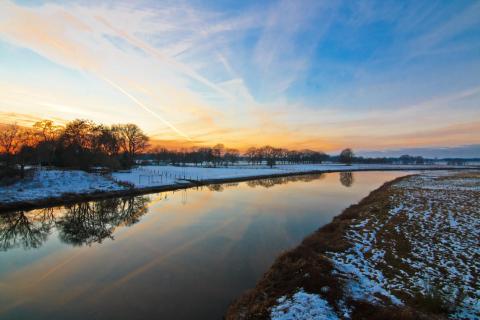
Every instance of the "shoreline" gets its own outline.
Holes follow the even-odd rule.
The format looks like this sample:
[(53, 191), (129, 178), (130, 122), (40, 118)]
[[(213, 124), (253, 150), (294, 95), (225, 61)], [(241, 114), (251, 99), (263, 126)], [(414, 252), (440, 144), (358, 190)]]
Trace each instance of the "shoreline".
[[(371, 192), (357, 203), (351, 205), (345, 209), (330, 222), (322, 226), (311, 234), (306, 236), (298, 245), (285, 251), (279, 255), (257, 283), (254, 288), (247, 290), (231, 303), (226, 312), (225, 320), (270, 319), (270, 311), (280, 297), (293, 295), (298, 288), (303, 288), (313, 292), (318, 291), (318, 287), (327, 286), (331, 288), (328, 293), (330, 300), (335, 300), (340, 296), (343, 287), (339, 280), (331, 274), (334, 267), (333, 263), (325, 254), (329, 251), (341, 251), (351, 246), (343, 237), (346, 230), (360, 215), (362, 208), (378, 201), (391, 186), (401, 181), (417, 174), (411, 174), (388, 181)], [(304, 278), (304, 273), (310, 274), (308, 278)]]
[(40, 199), (25, 200), (21, 201), (0, 203), (0, 214), (21, 210), (29, 210), (52, 207), (71, 204), (81, 202), (100, 200), (118, 197), (136, 196), (161, 192), (170, 191), (181, 190), (204, 186), (227, 183), (276, 178), (282, 177), (297, 176), (328, 173), (353, 172), (392, 171), (431, 171), (446, 170), (450, 171), (457, 170), (476, 170), (480, 169), (476, 167), (442, 167), (434, 166), (430, 168), (421, 167), (417, 168), (412, 167), (404, 168), (400, 167), (390, 168), (345, 168), (345, 170), (335, 169), (301, 171), (249, 176), (225, 178), (204, 179), (200, 181), (194, 180), (182, 180), (186, 182), (172, 184), (147, 187), (136, 187), (122, 190), (104, 191), (99, 191), (91, 193), (65, 193), (58, 197), (51, 197)]
[[(413, 244), (406, 246), (408, 242), (408, 231), (405, 235), (399, 230), (399, 238), (395, 238), (389, 230), (408, 225), (404, 219), (411, 213), (403, 210), (405, 202), (405, 184), (411, 188), (422, 188), (422, 183), (429, 174), (419, 172), (400, 177), (387, 182), (370, 193), (356, 204), (353, 204), (334, 217), (332, 221), (307, 236), (296, 246), (281, 253), (258, 281), (254, 287), (244, 292), (231, 303), (225, 314), (225, 320), (270, 319), (274, 310), (279, 320), (286, 318), (290, 308), (296, 312), (304, 307), (308, 316), (309, 309), (296, 299), (300, 296), (318, 297), (338, 315), (348, 309), (350, 319), (402, 319), (406, 320), (421, 319), (447, 319), (452, 311), (451, 301), (438, 296), (433, 297), (429, 291), (421, 295), (409, 295), (409, 290), (417, 290), (407, 286), (395, 292), (403, 302), (398, 304), (387, 295), (375, 296), (376, 302), (369, 299), (376, 294), (370, 291), (371, 296), (351, 297), (352, 280), (359, 275), (353, 271), (340, 272), (338, 258), (343, 256), (348, 266), (353, 266), (351, 260), (358, 244), (351, 236), (355, 229), (369, 234), (367, 222), (385, 219), (390, 223), (372, 243), (366, 244), (360, 241), (365, 246), (377, 243), (384, 244), (387, 254), (394, 254), (384, 261), (389, 267), (383, 270), (388, 273), (399, 268), (402, 272), (412, 267), (398, 264), (399, 257), (407, 257), (415, 248), (423, 246)], [(447, 175), (463, 179), (462, 175), (469, 179), (468, 175), (480, 175), (478, 169), (467, 173), (459, 172)], [(440, 189), (432, 188), (430, 192), (438, 195), (443, 206), (445, 200)], [(428, 217), (444, 214), (436, 209), (430, 209)], [(429, 246), (433, 251), (440, 244), (440, 251), (444, 250), (441, 241)], [(416, 221), (422, 221), (420, 209), (412, 219)], [(457, 221), (447, 230), (453, 233), (457, 228)], [(425, 195), (420, 195), (417, 199), (422, 203), (425, 199)], [(413, 238), (418, 238), (417, 229), (413, 229)], [(456, 190), (457, 194), (479, 191), (460, 191)], [(368, 257), (363, 250), (359, 258)], [(425, 238), (428, 244), (431, 235), (427, 234)], [(358, 263), (363, 266), (367, 263), (362, 260)], [(399, 216), (391, 216), (391, 211), (395, 212)], [(439, 183), (445, 180), (440, 174)], [(449, 273), (441, 275), (448, 279)], [(370, 257), (376, 256), (371, 250)], [(435, 259), (434, 266), (439, 263)], [(466, 202), (461, 198), (461, 204)], [(391, 261), (398, 263), (390, 265)], [(469, 185), (464, 182), (463, 186)]]

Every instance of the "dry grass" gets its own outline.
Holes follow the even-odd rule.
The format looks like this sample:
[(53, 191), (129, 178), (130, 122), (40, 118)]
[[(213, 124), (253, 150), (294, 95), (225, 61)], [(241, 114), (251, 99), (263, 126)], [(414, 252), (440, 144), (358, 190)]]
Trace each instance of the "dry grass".
[[(454, 313), (456, 309), (468, 307), (472, 298), (476, 299), (474, 288), (478, 289), (480, 265), (479, 239), (475, 230), (480, 219), (479, 198), (480, 172), (461, 172), (461, 173), (403, 177), (390, 182), (373, 192), (359, 203), (348, 208), (342, 214), (307, 238), (296, 248), (280, 256), (254, 289), (241, 296), (228, 310), (226, 319), (268, 319), (272, 308), (282, 296), (290, 297), (301, 288), (310, 293), (316, 293), (329, 302), (332, 307), (340, 313), (342, 303), (348, 305), (352, 319), (443, 319)], [(361, 243), (361, 261), (383, 276), (380, 282), (375, 276), (362, 269), (363, 265), (359, 264), (360, 272), (365, 271), (365, 276), (384, 288), (384, 292), (366, 293), (363, 300), (349, 294), (349, 286), (358, 279), (347, 272), (342, 272), (339, 267), (355, 255), (355, 243)], [(398, 298), (404, 305), (399, 306), (392, 302), (392, 297)], [(459, 270), (462, 274), (457, 276), (452, 270)], [(453, 293), (453, 288), (464, 288)], [(422, 281), (426, 282), (424, 286), (417, 285)]]
[[(332, 261), (325, 254), (330, 251), (342, 251), (351, 245), (344, 238), (345, 233), (351, 223), (363, 215), (368, 214), (369, 210), (376, 212), (381, 211), (385, 204), (385, 194), (391, 184), (399, 179), (386, 184), (372, 193), (358, 204), (350, 206), (340, 215), (334, 218), (331, 223), (324, 226), (307, 238), (296, 248), (281, 255), (258, 283), (255, 289), (247, 292), (231, 305), (225, 319), (269, 319), (270, 310), (279, 297), (292, 295), (300, 288), (304, 288), (306, 292), (321, 293), (337, 309), (336, 303), (343, 295), (343, 282), (332, 274), (333, 266)], [(328, 292), (322, 292), (323, 287), (328, 287)]]

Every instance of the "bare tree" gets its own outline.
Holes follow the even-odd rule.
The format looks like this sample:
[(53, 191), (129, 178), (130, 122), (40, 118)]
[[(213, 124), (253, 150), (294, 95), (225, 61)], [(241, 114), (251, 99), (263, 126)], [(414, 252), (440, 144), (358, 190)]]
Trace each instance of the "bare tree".
[(97, 152), (106, 154), (108, 156), (118, 156), (121, 146), (121, 144), (117, 136), (115, 131), (108, 127), (103, 125), (100, 125), (95, 128), (95, 131), (93, 145), (93, 149)]
[(233, 149), (229, 148), (228, 150), (227, 148), (224, 156), (226, 164), (228, 165), (229, 162), (233, 165), (238, 161), (240, 153), (237, 149)]
[(262, 159), (266, 159), (267, 163), (268, 166), (272, 167), (276, 164), (276, 160), (278, 156), (278, 151), (279, 149), (274, 148), (270, 146), (265, 146), (260, 149), (260, 151)]
[(137, 125), (133, 124), (125, 124), (123, 125), (116, 125), (112, 126), (113, 131), (118, 134), (120, 143), (124, 152), (128, 153), (131, 161), (133, 161), (136, 155), (147, 148), (149, 139)]
[(14, 155), (18, 149), (20, 142), (19, 138), (20, 132), (20, 127), (16, 124), (11, 124), (6, 126), (6, 127), (1, 129), (0, 134), (0, 152), (4, 153), (6, 157), (6, 166), (10, 166)]
[(256, 162), (257, 149), (255, 147), (251, 147), (246, 151), (245, 155), (250, 163), (253, 164)]
[(218, 162), (220, 162), (225, 152), (225, 146), (222, 144), (216, 144), (212, 149), (213, 158), (214, 162), (214, 166), (216, 166)]
[(25, 166), (27, 162), (33, 162), (36, 153), (35, 148), (38, 143), (35, 133), (32, 129), (24, 128), (20, 128), (19, 132), (17, 136), (18, 146), (18, 150), (15, 155), (16, 163), (20, 165), (21, 171), (21, 178), (23, 179), (25, 176)]
[(92, 147), (92, 132), (96, 125), (92, 122), (88, 120), (78, 119), (68, 123), (63, 131), (61, 139), (64, 145), (68, 147), (72, 146), (83, 149), (88, 149)]
[(354, 154), (352, 150), (353, 149), (348, 148), (346, 149), (345, 149), (341, 152), (339, 157), (339, 161), (346, 164), (351, 164), (353, 160)]
[(51, 120), (43, 120), (36, 122), (33, 126), (33, 128), (36, 132), (36, 136), (38, 137), (37, 156), (40, 163), (45, 163), (51, 166), (57, 145), (57, 141), (58, 137), (61, 132), (61, 127), (55, 126)]
[(343, 186), (348, 187), (352, 186), (353, 182), (354, 184), (354, 180), (353, 173), (351, 172), (340, 172), (340, 181)]
[(54, 125), (53, 121), (49, 120), (42, 120), (42, 121), (35, 122), (32, 129), (36, 130), (37, 134), (39, 137), (40, 142), (50, 142), (54, 141), (57, 137), (59, 132), (59, 127)]

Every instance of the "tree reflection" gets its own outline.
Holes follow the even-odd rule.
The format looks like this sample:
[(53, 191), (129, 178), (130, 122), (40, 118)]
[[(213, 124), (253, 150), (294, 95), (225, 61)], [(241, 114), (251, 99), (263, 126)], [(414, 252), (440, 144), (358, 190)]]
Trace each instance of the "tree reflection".
[(53, 224), (50, 218), (51, 210), (37, 210), (28, 213), (23, 211), (0, 215), (0, 250), (5, 251), (22, 246), (24, 249), (37, 248), (41, 246), (47, 239)]
[(115, 228), (121, 225), (129, 226), (138, 222), (147, 211), (148, 197), (126, 197), (103, 200), (94, 202), (85, 202), (67, 206), (63, 208), (51, 208), (29, 211), (21, 211), (0, 215), (0, 250), (5, 251), (19, 247), (26, 249), (38, 248), (47, 240), (54, 226), (59, 232), (59, 236), (62, 241), (74, 245), (91, 244), (95, 242), (100, 242), (107, 237), (111, 238)]
[(225, 186), (221, 184), (213, 184), (211, 185), (207, 185), (207, 189), (211, 191), (218, 192), (223, 192), (225, 188)]
[(354, 182), (354, 177), (352, 172), (340, 172), (340, 181), (343, 186), (348, 187), (352, 186)]
[[(317, 174), (300, 175), (296, 175), (280, 177), (263, 178), (250, 180), (246, 181), (245, 184), (250, 187), (254, 188), (258, 186), (266, 188), (272, 187), (276, 185), (286, 184), (290, 182), (308, 182), (325, 178), (325, 175), (322, 173), (315, 173)], [(229, 183), (212, 184), (200, 187), (203, 190), (204, 187), (211, 191), (216, 192), (221, 192), (229, 188), (237, 187), (241, 184), (237, 182)]]
[(131, 197), (127, 198), (115, 198), (94, 202), (79, 203), (66, 207), (66, 213), (57, 222), (57, 227), (60, 233), (60, 239), (64, 242), (73, 245), (81, 245), (85, 244), (89, 245), (96, 242), (100, 243), (106, 238), (114, 239), (112, 235), (117, 226), (122, 224), (128, 226), (132, 225), (138, 222), (140, 217), (147, 212), (146, 204), (149, 200), (145, 197)]
[(325, 175), (320, 173), (318, 174), (299, 175), (295, 176), (278, 177), (259, 179), (247, 181), (247, 185), (253, 188), (259, 186), (266, 188), (272, 187), (276, 185), (286, 184), (290, 182), (309, 182), (320, 179), (325, 177)]

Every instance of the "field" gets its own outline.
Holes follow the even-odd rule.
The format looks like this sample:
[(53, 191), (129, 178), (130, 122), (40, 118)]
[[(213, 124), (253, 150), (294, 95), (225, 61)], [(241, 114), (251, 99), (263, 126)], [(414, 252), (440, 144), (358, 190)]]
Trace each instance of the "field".
[(288, 175), (299, 173), (369, 170), (416, 170), (437, 168), (455, 168), (442, 165), (377, 165), (371, 164), (363, 165), (355, 164), (351, 165), (335, 164), (306, 164), (304, 165), (278, 165), (271, 168), (267, 166), (255, 166), (241, 165), (226, 167), (168, 166), (141, 166), (128, 170), (115, 172), (108, 174), (91, 173), (77, 170), (43, 169), (30, 170), (25, 179), (9, 184), (0, 184), (0, 204), (12, 204), (22, 202), (55, 199), (61, 199), (67, 195), (70, 199), (75, 195), (83, 195), (105, 193), (125, 192), (131, 189), (168, 188), (173, 189), (188, 186), (193, 186), (199, 183), (218, 183), (251, 178)]
[(228, 319), (339, 319), (343, 318), (360, 319), (445, 319), (479, 319), (480, 312), (480, 172), (449, 172), (441, 171), (424, 173), (398, 179), (373, 192), (358, 204), (347, 209), (330, 224), (325, 226), (308, 238), (298, 247), (280, 256), (255, 289), (245, 294), (230, 307)]

